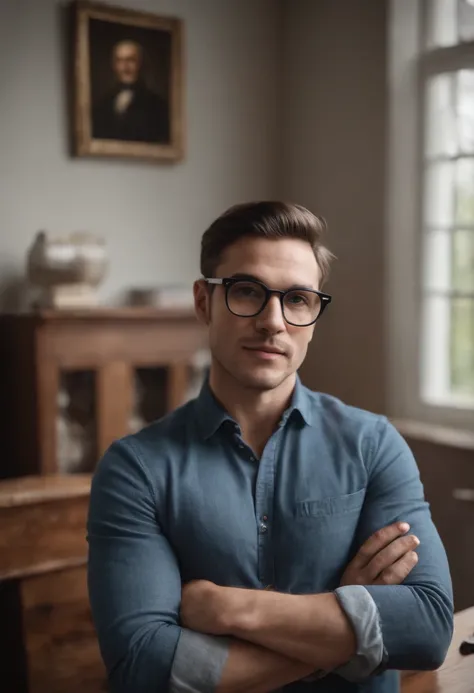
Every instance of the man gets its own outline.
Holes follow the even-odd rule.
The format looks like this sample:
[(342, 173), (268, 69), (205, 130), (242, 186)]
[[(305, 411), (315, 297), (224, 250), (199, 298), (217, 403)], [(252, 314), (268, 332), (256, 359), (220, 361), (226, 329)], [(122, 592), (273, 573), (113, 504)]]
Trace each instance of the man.
[(94, 138), (157, 143), (165, 143), (169, 141), (169, 116), (167, 104), (163, 98), (149, 89), (141, 78), (141, 70), (143, 62), (143, 52), (141, 46), (133, 41), (122, 41), (114, 46), (112, 57), (112, 66), (117, 82), (112, 92), (93, 109), (92, 125)]
[(300, 206), (262, 202), (234, 207), (215, 221), (202, 237), (201, 278), (194, 284), (196, 315), (208, 327), (212, 364), (199, 397), (144, 430), (113, 444), (100, 462), (92, 484), (89, 524), (89, 579), (92, 610), (113, 693), (193, 692), (258, 693), (283, 688), (296, 692), (364, 691), (390, 693), (398, 690), (398, 669), (435, 669), (443, 662), (451, 638), (453, 609), (450, 577), (445, 553), (430, 516), (414, 459), (405, 443), (385, 418), (347, 406), (333, 397), (308, 391), (297, 377), (318, 319), (331, 299), (322, 290), (332, 256), (322, 244), (323, 221)]

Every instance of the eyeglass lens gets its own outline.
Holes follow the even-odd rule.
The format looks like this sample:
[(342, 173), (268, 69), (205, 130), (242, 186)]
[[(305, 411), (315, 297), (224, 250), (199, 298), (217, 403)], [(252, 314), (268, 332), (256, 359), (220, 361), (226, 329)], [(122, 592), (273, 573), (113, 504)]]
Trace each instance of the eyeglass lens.
[[(265, 288), (256, 282), (246, 281), (238, 281), (228, 287), (227, 299), (229, 310), (239, 317), (251, 317), (259, 313), (265, 303), (266, 297)], [(321, 308), (321, 299), (317, 293), (298, 289), (285, 293), (283, 301), (283, 313), (286, 320), (295, 325), (305, 325), (314, 321), (319, 315)]]

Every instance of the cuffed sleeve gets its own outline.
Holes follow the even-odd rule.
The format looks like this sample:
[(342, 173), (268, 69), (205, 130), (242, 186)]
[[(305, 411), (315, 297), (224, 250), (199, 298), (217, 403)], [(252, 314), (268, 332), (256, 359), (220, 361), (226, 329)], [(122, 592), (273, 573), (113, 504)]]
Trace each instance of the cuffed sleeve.
[(169, 693), (213, 693), (219, 683), (229, 652), (229, 642), (227, 638), (208, 635), (183, 629), (175, 654), (170, 679)]
[(335, 590), (336, 597), (351, 623), (356, 636), (357, 646), (356, 655), (346, 664), (340, 667), (334, 672), (349, 681), (354, 682), (362, 681), (374, 673), (383, 661), (384, 655), (384, 647), (378, 610), (374, 600), (366, 589), (359, 585), (346, 585)]

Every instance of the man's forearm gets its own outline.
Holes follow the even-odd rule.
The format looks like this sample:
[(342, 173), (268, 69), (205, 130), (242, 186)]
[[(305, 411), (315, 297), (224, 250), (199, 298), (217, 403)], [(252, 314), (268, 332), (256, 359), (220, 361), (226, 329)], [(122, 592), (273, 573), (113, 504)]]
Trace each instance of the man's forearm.
[(232, 639), (227, 660), (223, 670), (221, 679), (216, 689), (216, 693), (240, 693), (244, 691), (248, 693), (266, 693), (313, 674), (313, 667), (300, 661), (293, 660), (278, 653), (248, 642)]
[(228, 602), (231, 606), (222, 619), (227, 619), (226, 627), (229, 634), (309, 665), (312, 670), (332, 670), (348, 662), (355, 655), (357, 648), (356, 638), (351, 624), (334, 594), (330, 593), (311, 595), (290, 595), (273, 592), (236, 589)]
[(313, 674), (312, 667), (306, 664), (288, 659), (282, 655), (250, 643), (201, 633), (183, 628), (174, 659), (169, 684), (169, 693), (205, 693), (211, 690), (220, 693), (266, 693)]

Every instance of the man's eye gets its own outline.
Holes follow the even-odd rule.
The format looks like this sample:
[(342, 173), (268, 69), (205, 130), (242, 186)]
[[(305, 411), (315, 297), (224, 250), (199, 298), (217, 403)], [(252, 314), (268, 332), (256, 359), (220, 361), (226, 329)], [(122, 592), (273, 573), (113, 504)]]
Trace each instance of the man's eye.
[(235, 285), (233, 291), (234, 294), (244, 297), (249, 297), (254, 296), (258, 293), (260, 293), (257, 288), (252, 286), (246, 285), (247, 286)]
[(307, 297), (302, 295), (291, 295), (287, 297), (287, 300), (292, 304), (299, 304), (304, 303), (302, 304), (307, 304)]

